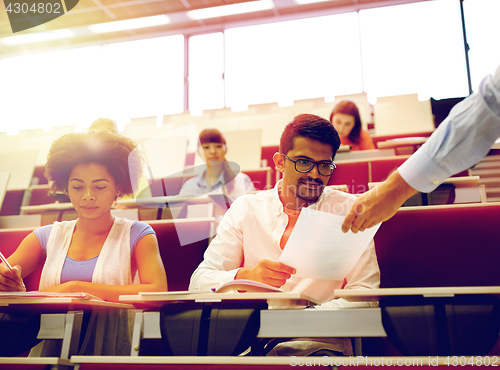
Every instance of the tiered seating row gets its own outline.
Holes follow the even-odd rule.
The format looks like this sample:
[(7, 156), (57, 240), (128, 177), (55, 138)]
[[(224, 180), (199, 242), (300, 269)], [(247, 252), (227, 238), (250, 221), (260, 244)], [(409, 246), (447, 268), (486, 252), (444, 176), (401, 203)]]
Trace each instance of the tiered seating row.
[[(403, 287), (480, 286), (500, 286), (500, 277), (497, 273), (497, 262), (500, 258), (498, 243), (500, 239), (500, 230), (497, 226), (497, 221), (500, 217), (500, 203), (445, 206), (411, 207), (401, 209), (393, 218), (381, 225), (375, 237), (375, 243), (381, 274), (381, 288)], [(203, 253), (209, 242), (208, 237), (190, 245), (181, 246), (177, 236), (179, 232), (196, 232), (201, 238), (210, 235), (211, 220), (188, 220), (180, 224), (180, 230), (171, 220), (151, 221), (151, 226), (155, 229), (159, 242), (161, 254), (166, 268), (170, 290), (186, 290), (190, 276), (203, 257)], [(16, 230), (0, 230), (0, 249), (6, 256), (13, 252), (20, 242), (32, 229)], [(399, 355), (383, 339), (369, 338), (363, 341), (363, 354), (368, 355)], [(38, 278), (36, 273), (25, 279), (28, 289), (36, 289)], [(494, 351), (498, 352), (498, 346)]]

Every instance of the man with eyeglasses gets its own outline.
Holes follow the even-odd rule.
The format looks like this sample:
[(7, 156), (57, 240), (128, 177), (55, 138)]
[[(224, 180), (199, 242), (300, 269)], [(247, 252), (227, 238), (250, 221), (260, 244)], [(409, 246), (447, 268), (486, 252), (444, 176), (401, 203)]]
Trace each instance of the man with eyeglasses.
[[(314, 115), (303, 114), (296, 117), (286, 127), (281, 137), (279, 151), (273, 157), (276, 167), (284, 176), (273, 189), (238, 198), (226, 213), (219, 226), (217, 234), (206, 251), (204, 259), (192, 276), (189, 289), (194, 291), (209, 290), (236, 279), (246, 279), (264, 283), (291, 292), (300, 292), (322, 302), (321, 307), (329, 308), (347, 306), (347, 302), (334, 296), (334, 289), (348, 289), (379, 288), (380, 276), (373, 240), (369, 245), (353, 269), (343, 280), (334, 281), (295, 277), (293, 268), (277, 262), (303, 208), (309, 207), (317, 210), (346, 216), (356, 199), (354, 195), (341, 192), (325, 187), (335, 169), (334, 158), (340, 144), (340, 137), (330, 121)], [(349, 338), (297, 338), (278, 344), (273, 348), (266, 346), (259, 354), (295, 356), (313, 355), (317, 356), (352, 355), (352, 346)]]

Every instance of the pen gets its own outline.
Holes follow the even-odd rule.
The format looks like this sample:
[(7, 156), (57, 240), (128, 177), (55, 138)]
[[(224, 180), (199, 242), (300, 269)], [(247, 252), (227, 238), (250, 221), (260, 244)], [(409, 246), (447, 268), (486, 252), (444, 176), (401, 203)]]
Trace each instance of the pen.
[[(13, 269), (9, 262), (7, 260), (2, 253), (1, 251), (0, 253), (0, 258), (2, 262), (4, 262), (7, 267), (12, 271), (13, 271)], [(25, 286), (24, 282), (21, 282), (21, 284), (24, 288)]]

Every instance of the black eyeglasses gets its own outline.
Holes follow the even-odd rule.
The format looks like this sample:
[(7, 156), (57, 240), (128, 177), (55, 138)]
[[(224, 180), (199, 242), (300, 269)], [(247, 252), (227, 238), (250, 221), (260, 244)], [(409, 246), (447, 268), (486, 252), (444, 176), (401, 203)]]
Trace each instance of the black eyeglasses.
[(290, 158), (286, 155), (282, 153), (284, 157), (295, 164), (295, 169), (297, 172), (304, 173), (310, 172), (316, 164), (320, 174), (324, 176), (329, 176), (333, 173), (336, 168), (335, 162), (315, 162), (308, 160), (302, 159), (294, 160)]

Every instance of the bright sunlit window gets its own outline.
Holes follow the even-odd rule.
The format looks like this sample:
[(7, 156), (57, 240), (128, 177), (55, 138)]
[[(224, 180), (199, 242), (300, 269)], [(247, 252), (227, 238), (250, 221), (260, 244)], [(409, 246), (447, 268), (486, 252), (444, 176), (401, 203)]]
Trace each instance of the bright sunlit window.
[(79, 126), (88, 125), (98, 117), (98, 108), (102, 90), (99, 86), (102, 78), (100, 61), (101, 57), (101, 47), (98, 46), (18, 57), (0, 59), (0, 79), (2, 87), (0, 91), (0, 131), (16, 131), (35, 128), (48, 128), (56, 126), (74, 125)]
[(117, 120), (139, 117), (157, 116), (163, 114), (174, 114), (183, 112), (184, 70), (184, 35), (179, 35), (127, 42), (110, 44), (104, 47), (102, 88), (105, 93), (102, 105), (103, 115)]
[(468, 89), (459, 0), (435, 0), (409, 4), (370, 9), (360, 11), (361, 36), (365, 90), (371, 96), (386, 96), (416, 93), (424, 99), (432, 97), (438, 99), (464, 96), (468, 95)]
[(362, 92), (362, 81), (358, 25), (358, 18), (356, 13), (345, 14), (230, 29), (225, 31), (225, 57), (226, 107), (234, 107), (273, 102), (277, 102), (286, 105), (296, 100), (356, 93)]
[(500, 23), (498, 17), (500, 13), (500, 1), (496, 0), (464, 0), (464, 12), (467, 36), (467, 40), (470, 48), (469, 57), (472, 85), (472, 89), (476, 92), (481, 80), (488, 74), (493, 74), (500, 63), (500, 47), (498, 47), (498, 37), (500, 34)]
[(224, 38), (223, 33), (213, 33), (196, 36), (189, 37), (189, 94), (188, 101), (190, 113), (199, 114), (204, 110), (211, 109), (219, 109), (224, 107), (224, 82), (223, 78), (224, 68)]

